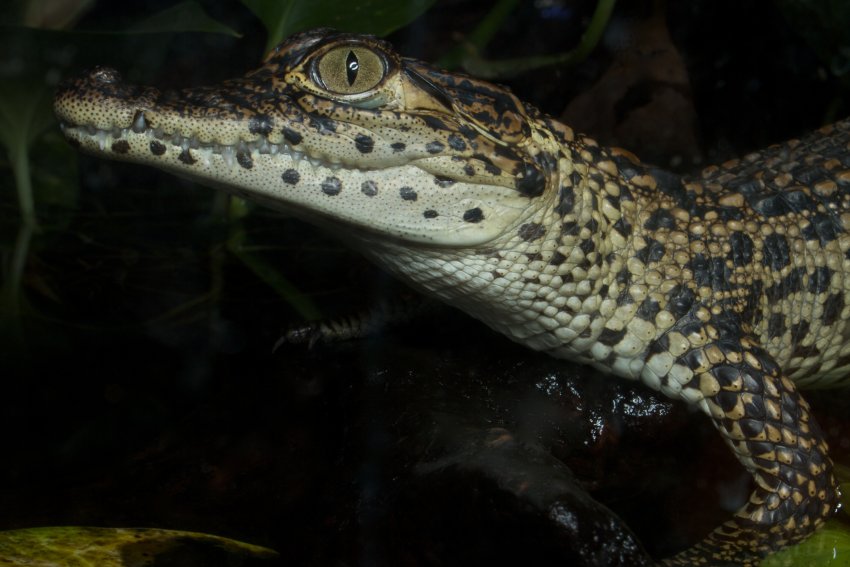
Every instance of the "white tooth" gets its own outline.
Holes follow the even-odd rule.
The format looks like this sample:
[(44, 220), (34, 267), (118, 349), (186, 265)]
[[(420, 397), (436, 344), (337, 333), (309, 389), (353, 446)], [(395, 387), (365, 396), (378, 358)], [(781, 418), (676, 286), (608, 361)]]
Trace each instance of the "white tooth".
[(270, 146), (268, 141), (264, 138), (262, 138), (259, 142), (257, 148), (258, 152), (261, 154), (268, 154), (270, 151)]
[(182, 149), (184, 151), (189, 149), (190, 145), (190, 140), (187, 138), (182, 138), (180, 145)]
[(129, 129), (125, 128), (120, 130), (120, 137), (126, 137), (129, 133)]
[(235, 161), (235, 152), (233, 146), (224, 146), (222, 149), (222, 156), (226, 164), (230, 167), (234, 167), (236, 162)]
[(106, 146), (109, 136), (105, 131), (98, 131), (95, 137), (101, 151), (105, 150)]
[(280, 146), (277, 144), (270, 144), (270, 154), (272, 155), (276, 155), (278, 154), (280, 150)]
[(132, 125), (133, 131), (137, 133), (140, 133), (146, 129), (146, 122), (144, 116), (144, 111), (140, 111), (136, 113), (134, 121)]
[(196, 155), (200, 156), (202, 163), (204, 167), (209, 167), (211, 164), (211, 160), (212, 152), (205, 148), (204, 148), (197, 152), (196, 151)]

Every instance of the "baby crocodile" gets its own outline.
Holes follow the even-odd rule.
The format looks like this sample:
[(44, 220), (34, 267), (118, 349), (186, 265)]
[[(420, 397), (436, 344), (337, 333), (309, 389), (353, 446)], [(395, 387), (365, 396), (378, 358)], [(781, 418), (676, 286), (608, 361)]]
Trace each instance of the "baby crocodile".
[(837, 486), (825, 441), (797, 384), (846, 384), (850, 366), (850, 181), (850, 121), (841, 122), (810, 135), (707, 169), (697, 177), (682, 177), (644, 164), (625, 150), (604, 147), (525, 104), (504, 88), (399, 56), (383, 40), (321, 29), (295, 35), (271, 51), (260, 68), (218, 85), (171, 92), (125, 84), (115, 70), (101, 67), (62, 86), (56, 94), (55, 109), (68, 142), (90, 153), (155, 166), (290, 211), (337, 234), (368, 257), (425, 293), (458, 307), (525, 346), (635, 380), (704, 410), (757, 485), (747, 504), (700, 543), (665, 562), (670, 565), (754, 564), (767, 553), (811, 535), (837, 507)]

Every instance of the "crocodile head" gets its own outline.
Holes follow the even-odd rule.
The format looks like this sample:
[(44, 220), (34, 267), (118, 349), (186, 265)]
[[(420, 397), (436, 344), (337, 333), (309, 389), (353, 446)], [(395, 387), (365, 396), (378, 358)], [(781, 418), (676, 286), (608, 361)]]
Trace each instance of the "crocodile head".
[(67, 140), (87, 152), (158, 167), (293, 212), (346, 233), (379, 235), (411, 243), (461, 247), (485, 244), (519, 224), (536, 208), (530, 205), (556, 184), (557, 160), (548, 144), (551, 133), (535, 126), (534, 112), (505, 89), (458, 74), (451, 74), (396, 54), (387, 43), (371, 37), (316, 30), (291, 37), (267, 56), (261, 68), (215, 86), (169, 92), (123, 83), (117, 71), (101, 67), (63, 85), (56, 94), (55, 109)]

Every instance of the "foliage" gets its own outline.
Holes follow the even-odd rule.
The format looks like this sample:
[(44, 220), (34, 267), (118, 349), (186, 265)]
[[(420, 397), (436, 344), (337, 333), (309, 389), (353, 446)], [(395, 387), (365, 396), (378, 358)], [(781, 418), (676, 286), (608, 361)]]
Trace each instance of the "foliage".
[(48, 527), (0, 532), (0, 565), (5, 567), (41, 565), (66, 565), (78, 567), (144, 567), (169, 563), (162, 561), (179, 557), (183, 563), (198, 564), (193, 558), (218, 559), (215, 564), (243, 564), (239, 561), (249, 558), (270, 560), (276, 557), (276, 552), (264, 548), (224, 538), (191, 532), (154, 529), (137, 529), (74, 527)]
[(286, 37), (296, 32), (319, 27), (330, 27), (343, 31), (373, 34), (383, 36), (411, 22), (427, 10), (436, 0), (365, 0), (342, 2), (334, 0), (241, 0), (260, 19), (268, 32), (266, 50), (269, 51)]

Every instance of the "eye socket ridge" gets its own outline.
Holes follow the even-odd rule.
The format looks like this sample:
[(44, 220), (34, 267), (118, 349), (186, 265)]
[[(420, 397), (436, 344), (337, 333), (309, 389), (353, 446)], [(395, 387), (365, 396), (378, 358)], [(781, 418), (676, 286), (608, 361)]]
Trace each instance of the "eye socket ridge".
[(316, 85), (334, 95), (359, 95), (369, 92), (382, 83), (388, 74), (388, 64), (384, 55), (368, 46), (358, 43), (350, 43), (333, 47), (322, 53), (315, 58), (311, 67), (311, 76)]

